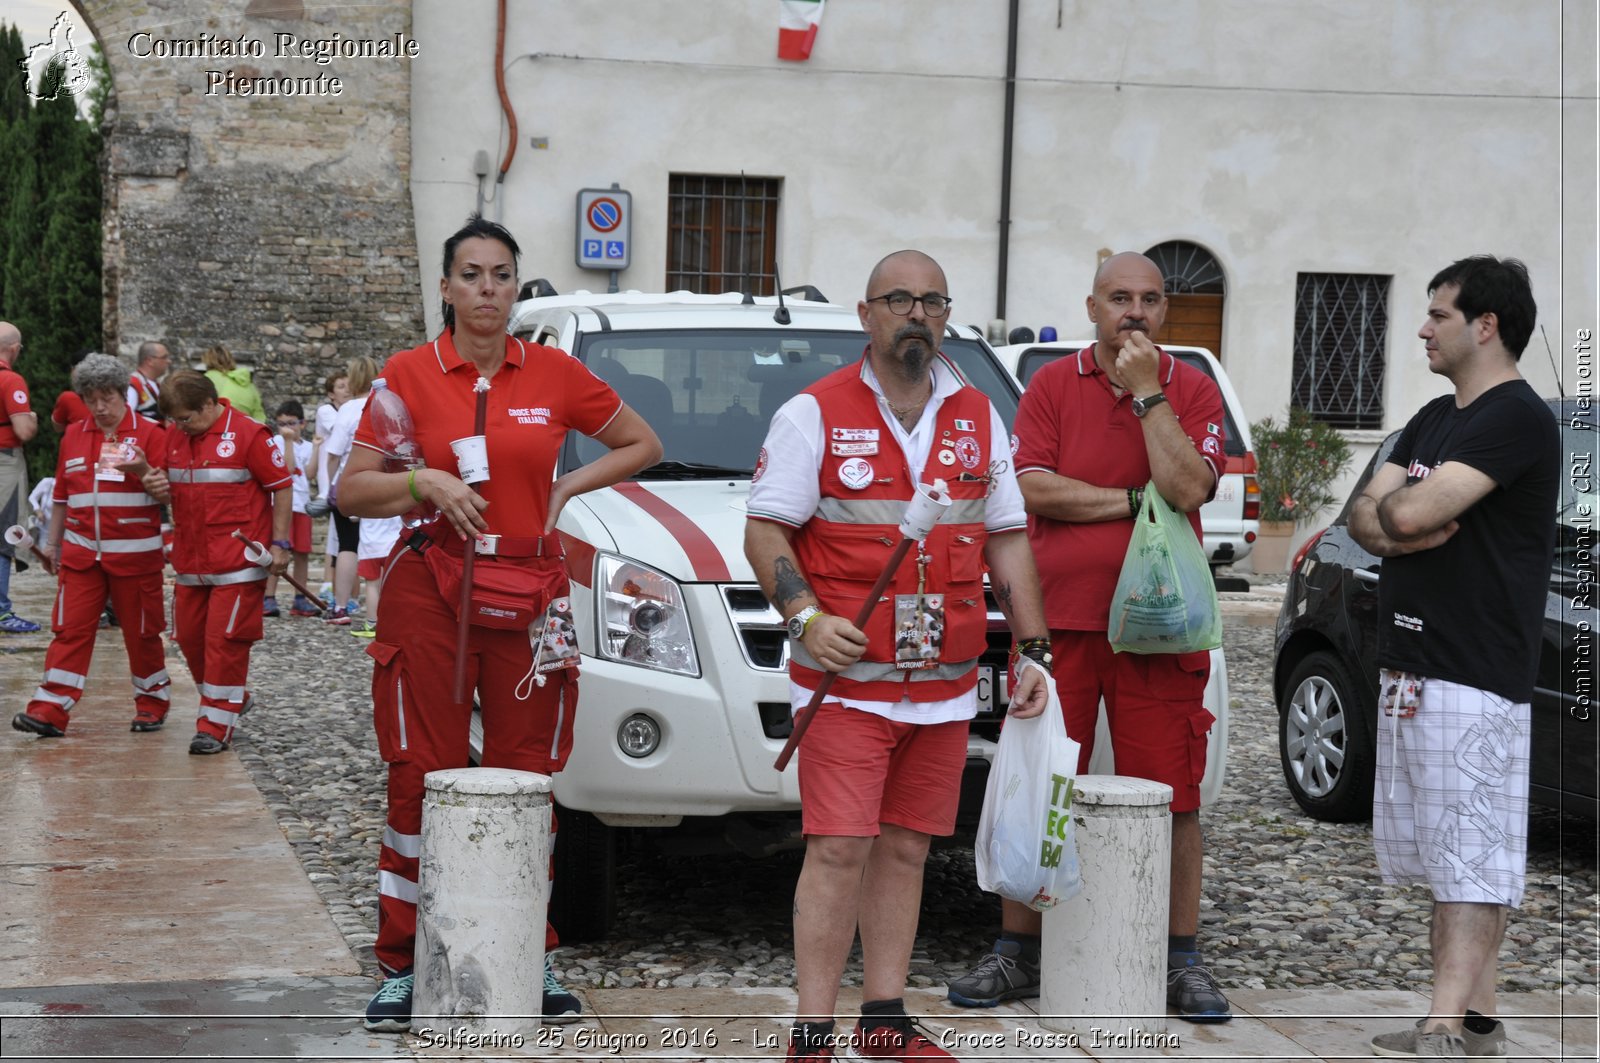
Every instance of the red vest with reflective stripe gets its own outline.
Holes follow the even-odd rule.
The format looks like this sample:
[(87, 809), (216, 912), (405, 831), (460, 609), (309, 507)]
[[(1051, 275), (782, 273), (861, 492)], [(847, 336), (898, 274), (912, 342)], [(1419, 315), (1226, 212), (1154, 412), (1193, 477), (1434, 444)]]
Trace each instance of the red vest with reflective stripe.
[(158, 386), (136, 370), (130, 377), (130, 386), (135, 393), (137, 401), (135, 407), (138, 412), (153, 420), (160, 420)]
[(103, 479), (96, 474), (104, 443), (132, 443), (158, 463), (165, 448), (165, 429), (129, 409), (117, 430), (105, 435), (91, 418), (69, 425), (60, 448), (53, 500), (67, 507), (60, 556), (62, 567), (82, 571), (98, 563), (110, 575), (131, 576), (160, 570), (165, 566), (159, 505), (145, 491), (138, 478), (111, 472)]
[[(945, 398), (936, 414), (934, 443), (921, 479), (945, 479), (953, 506), (920, 547), (929, 556), (924, 593), (944, 595), (945, 624), (939, 661), (933, 668), (901, 670), (895, 667), (895, 595), (918, 593), (917, 546), (908, 551), (865, 627), (869, 645), (861, 660), (839, 675), (830, 691), (853, 700), (930, 702), (952, 698), (971, 690), (977, 682), (976, 660), (986, 648), (987, 615), (983, 585), (984, 570), (986, 475), (991, 460), (989, 400), (970, 385)], [(862, 380), (859, 361), (835, 372), (805, 390), (819, 401), (824, 431), (819, 510), (792, 539), (796, 557), (824, 611), (853, 621), (901, 537), (898, 524), (915, 487), (904, 455), (882, 414), (877, 394)], [(823, 675), (797, 643), (789, 675), (799, 685), (814, 690)], [(941, 462), (941, 452), (954, 455), (951, 464)]]
[(168, 433), (167, 472), (171, 486), (172, 513), (176, 531), (172, 556), (173, 567), (178, 573), (217, 574), (250, 568), (243, 555), (243, 544), (231, 534), (240, 529), (252, 540), (265, 545), (271, 540), (271, 495), (256, 481), (245, 461), (257, 437), (266, 433), (265, 427), (219, 399), (223, 412), (204, 435), (192, 436), (176, 427)]

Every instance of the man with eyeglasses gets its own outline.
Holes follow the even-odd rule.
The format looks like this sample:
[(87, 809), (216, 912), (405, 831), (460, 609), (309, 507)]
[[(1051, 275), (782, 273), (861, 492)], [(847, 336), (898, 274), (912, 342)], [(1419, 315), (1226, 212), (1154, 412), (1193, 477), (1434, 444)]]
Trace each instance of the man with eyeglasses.
[(164, 420), (159, 408), (160, 381), (170, 367), (170, 353), (165, 345), (154, 341), (148, 341), (140, 345), (137, 356), (137, 367), (131, 375), (127, 393), (127, 404), (140, 415), (160, 423)]
[(146, 491), (160, 502), (171, 504), (175, 530), (172, 559), (175, 576), (174, 621), (178, 642), (198, 688), (201, 705), (189, 753), (206, 756), (227, 751), (239, 719), (252, 705), (246, 685), (252, 644), (263, 637), (262, 608), (267, 569), (246, 559), (236, 529), (251, 541), (270, 545), (270, 573), (280, 577), (288, 567), (291, 549), (292, 479), (282, 453), (271, 445), (269, 429), (219, 398), (209, 377), (189, 369), (172, 372), (162, 392), (161, 405), (176, 431), (168, 429), (166, 454), (148, 456), (152, 468), (142, 474)]
[[(1110, 606), (1147, 484), (1186, 516), (1195, 535), (1200, 536), (1200, 507), (1214, 494), (1223, 463), (1221, 394), (1208, 376), (1161, 351), (1152, 338), (1164, 323), (1167, 301), (1160, 269), (1141, 253), (1122, 253), (1107, 258), (1096, 272), (1086, 306), (1097, 337), (1091, 347), (1047, 365), (1032, 377), (1018, 407), (1014, 463), (1028, 513), (1057, 667), (1058, 689), (1068, 733), (1081, 744), (1080, 773), (1092, 754), (1100, 702), (1104, 699), (1118, 774), (1168, 783), (1173, 789), (1167, 992), (1168, 1005), (1187, 1022), (1225, 1022), (1231, 1018), (1228, 1002), (1202, 959), (1197, 942), (1203, 852), (1198, 808), (1211, 715), (1201, 703), (1210, 668), (1207, 651), (1182, 654), (1112, 653), (1107, 629)], [(1002, 934), (972, 972), (949, 983), (948, 999), (959, 1006), (991, 1007), (1003, 1000), (1039, 996), (1041, 915), (1019, 903), (1002, 899)]]
[[(1022, 650), (1011, 710), (1020, 717), (1039, 715), (1047, 704), (1049, 650), (1022, 498), (1008, 464), (1008, 432), (987, 397), (965, 383), (938, 351), (950, 304), (944, 272), (933, 259), (917, 250), (888, 255), (873, 271), (857, 311), (869, 341), (862, 359), (823, 378), (777, 410), (760, 454), (748, 504), (746, 554), (768, 598), (786, 619), (791, 640), (791, 701), (796, 712), (808, 704), (825, 673), (836, 677), (798, 751), (798, 769), (806, 855), (794, 903), (798, 1005), (787, 1058), (824, 1061), (846, 1042), (861, 1058), (954, 1058), (907, 1017), (903, 997), (920, 908), (924, 864), (931, 837), (953, 834), (970, 721), (977, 712), (977, 659), (988, 643), (983, 568)], [(897, 567), (886, 596), (862, 631), (852, 621), (901, 537), (899, 523), (919, 486), (944, 480), (952, 509)], [(864, 961), (862, 1017), (848, 1037), (833, 1033), (839, 982), (859, 925)], [(896, 637), (909, 624), (916, 638)]]
[[(22, 507), (29, 493), (23, 447), (38, 431), (37, 415), (31, 408), (27, 383), (14, 366), (23, 346), (19, 329), (11, 323), (0, 321), (0, 531), (19, 523)], [(9, 588), (15, 548), (0, 539), (0, 632), (18, 634), (39, 632), (40, 625), (13, 614)]]

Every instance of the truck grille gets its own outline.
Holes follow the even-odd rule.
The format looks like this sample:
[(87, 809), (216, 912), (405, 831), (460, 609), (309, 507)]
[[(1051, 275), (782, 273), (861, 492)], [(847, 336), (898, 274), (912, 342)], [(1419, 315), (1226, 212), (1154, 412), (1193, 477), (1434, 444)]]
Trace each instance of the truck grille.
[(758, 585), (731, 585), (724, 587), (724, 604), (738, 637), (739, 646), (747, 665), (758, 670), (780, 672), (788, 671), (789, 651), (786, 628), (780, 613), (770, 605)]

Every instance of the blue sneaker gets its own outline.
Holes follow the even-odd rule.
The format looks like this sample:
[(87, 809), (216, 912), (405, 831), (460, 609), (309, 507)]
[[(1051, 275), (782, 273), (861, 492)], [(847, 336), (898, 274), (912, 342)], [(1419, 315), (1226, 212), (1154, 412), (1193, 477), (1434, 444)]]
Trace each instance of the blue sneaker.
[(413, 967), (407, 967), (402, 971), (386, 979), (369, 1001), (365, 1013), (364, 1026), (368, 1031), (402, 1033), (410, 1030), (414, 982)]
[(561, 985), (554, 973), (551, 959), (547, 954), (545, 961), (542, 1006), (543, 1021), (548, 1024), (566, 1024), (579, 1021), (582, 1016), (582, 1006), (578, 998)]
[(361, 609), (361, 602), (355, 598), (350, 598), (346, 604), (345, 609), (346, 613), (352, 616), (360, 615)]
[(24, 619), (12, 613), (8, 612), (0, 616), (0, 632), (17, 634), (34, 633), (41, 630), (40, 625)]

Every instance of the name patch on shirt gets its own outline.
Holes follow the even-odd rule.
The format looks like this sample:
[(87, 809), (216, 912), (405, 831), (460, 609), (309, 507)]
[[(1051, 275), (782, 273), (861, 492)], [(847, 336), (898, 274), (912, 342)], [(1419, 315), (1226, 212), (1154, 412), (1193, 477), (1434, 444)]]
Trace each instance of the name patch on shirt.
[(831, 446), (831, 453), (835, 456), (876, 455), (880, 445), (876, 442), (852, 442), (848, 443), (834, 442)]
[(550, 409), (546, 407), (523, 407), (519, 408), (508, 408), (508, 414), (516, 419), (520, 424), (540, 424), (545, 425), (549, 424)]
[(877, 441), (880, 437), (878, 428), (842, 428), (836, 427), (831, 430), (831, 440), (838, 442), (865, 441)]

